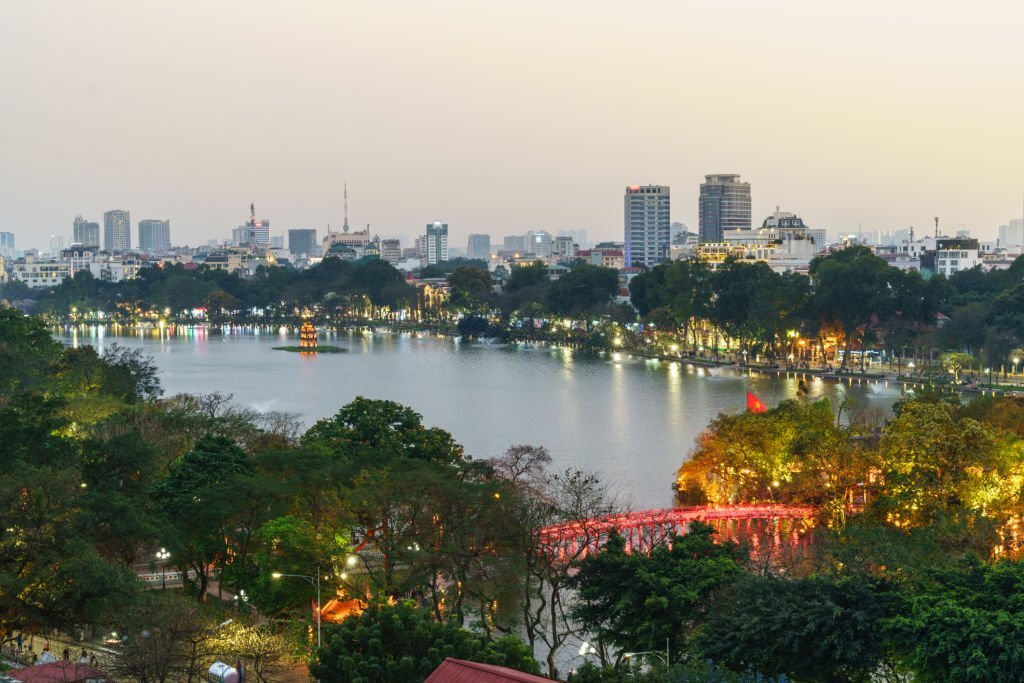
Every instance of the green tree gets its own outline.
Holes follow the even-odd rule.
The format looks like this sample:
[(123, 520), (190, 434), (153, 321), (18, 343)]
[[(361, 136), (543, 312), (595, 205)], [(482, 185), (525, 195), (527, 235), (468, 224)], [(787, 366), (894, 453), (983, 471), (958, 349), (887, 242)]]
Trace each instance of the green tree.
[(325, 635), (326, 641), (310, 670), (319, 680), (348, 681), (355, 683), (420, 683), (448, 657), (504, 666), (531, 673), (538, 673), (538, 666), (523, 643), (512, 635), (490, 642), (453, 624), (434, 622), (429, 612), (417, 609), (410, 601), (390, 606), (372, 602), (361, 615), (350, 617), (337, 626), (327, 626)]
[(422, 423), (422, 416), (411, 409), (394, 402), (357, 397), (331, 418), (320, 420), (309, 429), (303, 437), (303, 443), (323, 447), (347, 458), (358, 459), (369, 454), (399, 456), (421, 461), (451, 465), (462, 459), (463, 451), (448, 432), (438, 428), (425, 428)]
[(39, 385), (48, 372), (50, 366), (57, 358), (61, 348), (53, 338), (43, 321), (37, 318), (30, 318), (17, 309), (0, 307), (0, 397), (18, 389), (27, 389)]
[(809, 271), (813, 282), (813, 293), (810, 305), (823, 325), (834, 324), (839, 328), (845, 341), (845, 351), (841, 366), (846, 369), (854, 341), (863, 337), (874, 316), (882, 317), (892, 309), (890, 280), (896, 276), (897, 270), (889, 266), (866, 247), (851, 247), (827, 256), (813, 258)]
[(473, 310), (484, 306), (493, 294), (493, 283), (489, 272), (484, 268), (468, 266), (463, 266), (454, 270), (447, 278), (451, 291), (450, 300), (451, 306), (467, 308)]
[(677, 653), (684, 651), (690, 632), (707, 618), (709, 606), (716, 592), (737, 580), (742, 574), (742, 564), (747, 560), (740, 548), (733, 542), (715, 543), (713, 528), (701, 523), (692, 523), (687, 534), (673, 538), (670, 544), (659, 545), (648, 555), (627, 553), (623, 538), (617, 534), (611, 537), (600, 552), (588, 556), (578, 563), (578, 572), (570, 583), (579, 593), (572, 615), (604, 645), (632, 651), (660, 651), (669, 643), (671, 651)]
[(798, 681), (829, 683), (856, 683), (872, 681), (887, 664), (886, 638), (883, 629), (884, 620), (893, 612), (895, 604), (888, 591), (872, 582), (853, 577), (839, 580), (822, 576), (794, 580), (749, 576), (731, 586), (716, 600), (707, 620), (694, 639), (694, 647), (701, 657), (712, 660), (736, 672), (752, 669), (769, 674), (784, 675)]
[(909, 598), (907, 606), (886, 625), (891, 638), (901, 644), (906, 662), (914, 671), (916, 680), (926, 683), (944, 681), (961, 681), (967, 683), (993, 683), (1017, 681), (1024, 666), (1024, 613), (1021, 598), (1024, 593), (1024, 566), (1017, 562), (1003, 561), (990, 566), (974, 562), (962, 568), (934, 572), (926, 585)]
[(618, 290), (618, 272), (613, 269), (590, 265), (577, 265), (551, 284), (547, 293), (547, 303), (549, 310), (557, 314), (564, 315), (581, 314), (608, 303)]
[(193, 570), (197, 578), (196, 595), (199, 600), (205, 600), (211, 572), (215, 565), (223, 565), (227, 560), (227, 539), (233, 528), (227, 521), (241, 508), (245, 509), (255, 501), (232, 496), (236, 491), (234, 484), (241, 478), (253, 474), (253, 466), (243, 451), (231, 440), (225, 437), (206, 436), (200, 439), (193, 448), (176, 462), (168, 475), (153, 487), (152, 496), (166, 520), (165, 528), (169, 537), (164, 543), (171, 551), (177, 566)]

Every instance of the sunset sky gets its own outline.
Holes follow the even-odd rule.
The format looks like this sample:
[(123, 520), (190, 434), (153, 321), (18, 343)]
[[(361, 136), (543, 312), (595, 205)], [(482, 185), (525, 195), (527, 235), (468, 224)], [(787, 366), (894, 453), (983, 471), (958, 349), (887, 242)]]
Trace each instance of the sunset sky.
[(134, 225), (144, 218), (171, 218), (174, 243), (199, 243), (226, 236), (247, 217), (250, 200), (277, 234), (294, 227), (341, 227), (343, 182), (349, 183), (350, 223), (383, 235), (411, 236), (437, 218), (450, 224), (452, 246), (463, 247), (468, 233), (513, 234), (532, 229), (587, 229), (591, 239), (622, 239), (622, 192), (625, 184), (670, 184), (673, 219), (696, 229), (698, 187), (706, 173), (739, 173), (752, 184), (755, 223), (779, 205), (828, 230), (931, 228), (934, 215), (951, 231), (964, 225), (983, 239), (1024, 210), (1024, 2), (752, 1), (434, 0), (373, 2), (299, 1), (7, 0), (0, 7), (0, 230), (15, 232), (19, 248), (48, 246), (50, 234), (70, 235), (75, 214), (100, 222), (105, 209), (130, 209)]

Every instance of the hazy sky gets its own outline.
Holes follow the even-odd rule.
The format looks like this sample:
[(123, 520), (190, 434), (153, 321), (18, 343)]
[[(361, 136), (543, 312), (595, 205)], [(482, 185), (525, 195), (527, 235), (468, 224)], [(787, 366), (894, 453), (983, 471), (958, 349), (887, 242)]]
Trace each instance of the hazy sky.
[(105, 209), (129, 208), (133, 219), (171, 218), (173, 242), (193, 244), (227, 235), (247, 217), (250, 200), (277, 234), (291, 227), (341, 227), (343, 181), (349, 182), (350, 223), (386, 235), (412, 235), (438, 217), (450, 224), (452, 246), (464, 246), (468, 233), (512, 234), (534, 229), (586, 228), (592, 239), (622, 239), (622, 188), (631, 183), (671, 184), (673, 219), (696, 227), (698, 185), (707, 173), (736, 172), (752, 183), (755, 223), (780, 205), (816, 227), (850, 230), (932, 226), (933, 215), (951, 228), (965, 225), (984, 238), (1024, 208), (1024, 4), (1016, 0), (962, 1), (683, 0), (604, 2), (598, 0), (418, 1), (2, 0), (0, 15), (0, 230), (16, 232), (19, 248), (47, 245), (50, 233), (69, 235), (75, 213), (100, 222)]

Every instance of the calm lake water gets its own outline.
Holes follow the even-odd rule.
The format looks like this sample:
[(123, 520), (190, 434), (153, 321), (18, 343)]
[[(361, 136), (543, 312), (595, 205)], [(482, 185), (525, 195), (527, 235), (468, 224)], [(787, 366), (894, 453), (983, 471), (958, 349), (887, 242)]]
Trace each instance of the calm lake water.
[[(746, 376), (734, 369), (698, 367), (615, 354), (593, 354), (562, 348), (527, 345), (510, 346), (460, 343), (450, 339), (415, 334), (365, 333), (321, 334), (321, 343), (342, 346), (349, 353), (308, 356), (272, 350), (273, 346), (298, 343), (296, 335), (248, 331), (211, 335), (203, 328), (181, 328), (163, 336), (156, 330), (116, 335), (110, 329), (82, 327), (57, 336), (67, 344), (91, 344), (100, 349), (113, 343), (144, 350), (157, 364), (165, 394), (222, 392), (233, 394), (236, 402), (262, 411), (277, 410), (298, 414), (307, 426), (332, 414), (356, 396), (392, 400), (410, 406), (423, 415), (426, 424), (448, 429), (475, 459), (499, 455), (507, 446), (524, 443), (547, 446), (557, 469), (573, 467), (594, 471), (626, 497), (634, 509), (670, 506), (675, 469), (685, 460), (699, 433), (718, 413), (743, 411), (747, 387), (770, 406), (797, 394), (798, 377)], [(811, 398), (847, 396), (852, 404), (888, 412), (899, 395), (899, 386), (873, 383), (845, 385), (808, 378)]]

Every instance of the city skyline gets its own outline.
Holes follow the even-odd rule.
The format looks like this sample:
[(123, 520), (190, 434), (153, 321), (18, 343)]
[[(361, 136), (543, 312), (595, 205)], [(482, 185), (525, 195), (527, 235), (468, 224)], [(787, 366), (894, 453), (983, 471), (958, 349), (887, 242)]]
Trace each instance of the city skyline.
[[(279, 229), (341, 227), (344, 181), (350, 182), (350, 224), (384, 235), (413, 236), (434, 216), (444, 216), (454, 244), (464, 244), (470, 233), (521, 234), (527, 230), (587, 229), (595, 242), (621, 235), (621, 187), (657, 183), (673, 187), (673, 220), (696, 227), (699, 183), (707, 174), (738, 173), (751, 184), (755, 224), (780, 204), (829, 231), (924, 229), (936, 215), (949, 233), (964, 226), (980, 238), (995, 239), (998, 227), (1021, 216), (1024, 144), (1024, 95), (1008, 85), (1024, 77), (1024, 46), (1016, 35), (1024, 9), (1006, 1), (977, 8), (932, 5), (925, 14), (915, 8), (870, 1), (849, 12), (801, 0), (784, 5), (651, 2), (640, 8), (575, 2), (498, 7), (466, 2), (349, 7), (321, 1), (286, 7), (267, 2), (213, 6), (192, 2), (148, 7), (114, 0), (96, 3), (25, 2), (0, 8), (0, 53), (18, 67), (0, 73), (0, 85), (8, 97), (0, 172), (5, 194), (0, 230), (17, 233), (20, 247), (45, 247), (50, 234), (69, 234), (74, 215), (95, 218), (113, 207), (172, 219), (177, 243), (194, 245), (226, 236), (244, 217), (239, 209), (254, 200)], [(637, 130), (658, 130), (653, 144), (637, 144)], [(729, 33), (704, 30), (728, 18)], [(237, 45), (274, 45), (274, 49), (237, 50)]]

